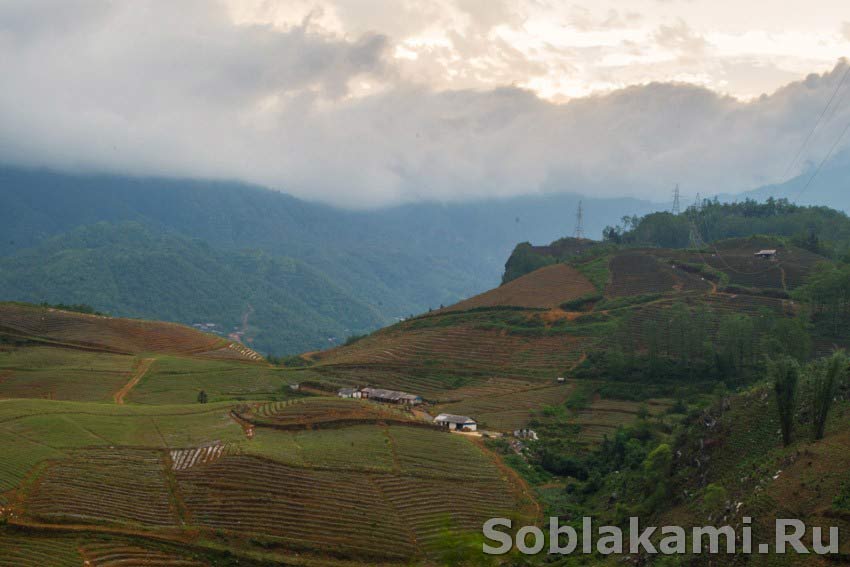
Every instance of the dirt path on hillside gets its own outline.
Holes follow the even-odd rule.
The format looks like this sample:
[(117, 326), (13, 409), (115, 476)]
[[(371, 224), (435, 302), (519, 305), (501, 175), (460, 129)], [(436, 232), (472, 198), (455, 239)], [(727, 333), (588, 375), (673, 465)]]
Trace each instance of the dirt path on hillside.
[(254, 439), (255, 431), (255, 426), (249, 422), (243, 419), (232, 409), (228, 414), (230, 418), (242, 428), (243, 432), (248, 440)]
[(141, 380), (150, 368), (156, 359), (149, 358), (147, 359), (142, 359), (133, 376), (127, 384), (114, 394), (114, 402), (119, 405), (124, 405), (124, 398)]

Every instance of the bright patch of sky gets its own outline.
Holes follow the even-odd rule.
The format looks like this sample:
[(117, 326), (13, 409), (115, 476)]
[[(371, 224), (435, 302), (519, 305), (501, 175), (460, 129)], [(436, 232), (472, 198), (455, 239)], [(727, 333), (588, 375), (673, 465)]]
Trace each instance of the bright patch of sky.
[(331, 34), (354, 37), (370, 31), (386, 35), (394, 46), (393, 55), (404, 78), (420, 81), (434, 89), (489, 88), (498, 85), (512, 85), (530, 89), (543, 98), (558, 101), (650, 82), (682, 81), (696, 84), (746, 100), (771, 92), (804, 74), (829, 71), (838, 59), (850, 52), (850, 24), (835, 17), (846, 12), (846, 2), (838, 0), (773, 2), (718, 0), (648, 0), (579, 2), (548, 0), (392, 0), (229, 0), (230, 14), (237, 23), (270, 24), (285, 29), (309, 21), (312, 26)]

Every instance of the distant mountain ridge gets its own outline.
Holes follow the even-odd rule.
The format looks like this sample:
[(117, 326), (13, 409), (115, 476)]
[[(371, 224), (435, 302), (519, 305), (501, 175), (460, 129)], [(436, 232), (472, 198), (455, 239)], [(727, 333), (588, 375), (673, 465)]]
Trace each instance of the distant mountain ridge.
[[(242, 325), (242, 317), (252, 306), (254, 348), (277, 355), (330, 346), (350, 335), (374, 329), (404, 317), (469, 297), (497, 285), (506, 259), (517, 242), (525, 240), (542, 243), (573, 229), (579, 195), (556, 194), (458, 204), (421, 203), (370, 211), (349, 211), (300, 200), (282, 193), (234, 182), (127, 177), (112, 175), (72, 175), (46, 171), (0, 167), (0, 299), (13, 300), (87, 303), (114, 315), (157, 318), (185, 323), (214, 322), (229, 330)], [(633, 199), (584, 199), (586, 234), (597, 234), (623, 215), (656, 210), (653, 204)], [(283, 265), (297, 270), (304, 278), (283, 277)], [(328, 300), (334, 307), (325, 309), (312, 299)], [(171, 284), (157, 274), (170, 273)], [(100, 246), (98, 238), (116, 247)], [(152, 288), (132, 284), (143, 281)]]
[(824, 205), (850, 213), (850, 153), (845, 152), (836, 156), (825, 163), (821, 170), (817, 172), (817, 164), (809, 164), (804, 172), (784, 182), (762, 186), (738, 196), (761, 200), (771, 197), (780, 198), (786, 198), (793, 202), (812, 205)]

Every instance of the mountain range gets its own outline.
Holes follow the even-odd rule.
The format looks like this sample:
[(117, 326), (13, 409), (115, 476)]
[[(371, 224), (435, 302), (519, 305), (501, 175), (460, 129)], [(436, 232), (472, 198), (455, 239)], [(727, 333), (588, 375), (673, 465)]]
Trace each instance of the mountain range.
[[(419, 203), (374, 210), (352, 211), (300, 200), (286, 194), (236, 182), (127, 177), (112, 175), (72, 175), (48, 171), (2, 168), (0, 178), (0, 299), (57, 303), (84, 303), (114, 315), (160, 319), (191, 324), (213, 323), (218, 333), (236, 333), (263, 353), (283, 354), (323, 348), (405, 317), (460, 300), (499, 283), (505, 260), (518, 241), (546, 242), (575, 229), (579, 195), (553, 194), (459, 204)], [(633, 199), (583, 199), (585, 235), (595, 236), (623, 215), (653, 211), (658, 205)]]
[[(670, 206), (631, 198), (597, 199), (562, 192), (461, 203), (424, 202), (371, 210), (347, 210), (295, 198), (284, 193), (238, 182), (80, 174), (2, 167), (0, 177), (0, 299), (56, 303), (83, 303), (114, 315), (158, 319), (200, 325), (225, 335), (233, 334), (261, 352), (281, 355), (325, 348), (406, 317), (456, 302), (499, 284), (505, 262), (518, 242), (541, 244), (576, 231), (578, 203), (582, 200), (584, 236), (599, 239), (605, 226), (618, 224), (621, 218), (666, 209)], [(786, 197), (850, 210), (850, 159), (840, 154), (814, 175), (815, 166), (784, 183), (767, 186), (733, 197)]]

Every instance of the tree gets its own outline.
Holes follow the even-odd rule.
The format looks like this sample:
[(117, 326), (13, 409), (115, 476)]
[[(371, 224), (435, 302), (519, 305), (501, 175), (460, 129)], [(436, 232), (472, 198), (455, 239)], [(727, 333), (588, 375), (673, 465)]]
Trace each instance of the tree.
[(749, 316), (738, 314), (731, 314), (722, 318), (719, 325), (717, 336), (716, 356), (719, 368), (737, 377), (743, 376), (746, 370), (755, 360), (756, 349), (754, 344), (756, 332), (753, 321)]
[(782, 435), (784, 445), (788, 446), (791, 442), (793, 432), (797, 401), (797, 393), (800, 370), (799, 364), (792, 358), (785, 356), (776, 360), (770, 360), (768, 366), (769, 375), (774, 385)]
[(772, 316), (765, 340), (765, 347), (769, 355), (780, 354), (786, 354), (801, 362), (809, 358), (812, 348), (812, 340), (805, 320), (801, 317), (781, 317), (777, 318)]
[(202, 404), (206, 404), (208, 400), (208, 396), (206, 392), (203, 390), (201, 390), (198, 395), (197, 398), (198, 403)]
[(832, 405), (836, 388), (846, 373), (848, 362), (843, 350), (835, 353), (826, 361), (826, 365), (813, 369), (812, 386), (813, 432), (815, 440), (823, 439), (829, 411)]
[(669, 478), (671, 471), (673, 458), (673, 454), (672, 450), (668, 444), (662, 443), (649, 453), (643, 463), (644, 475), (648, 496), (644, 503), (650, 513), (656, 509), (669, 495)]

